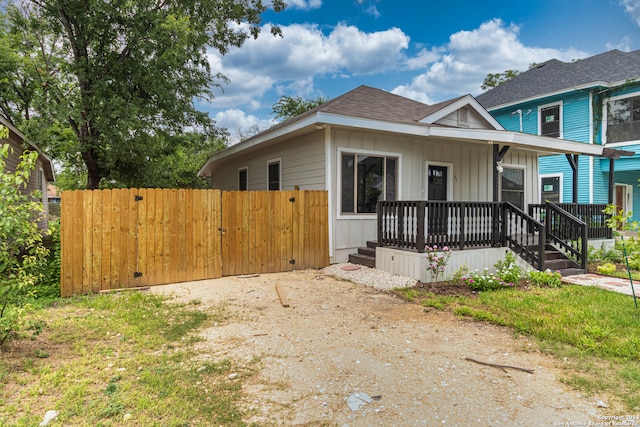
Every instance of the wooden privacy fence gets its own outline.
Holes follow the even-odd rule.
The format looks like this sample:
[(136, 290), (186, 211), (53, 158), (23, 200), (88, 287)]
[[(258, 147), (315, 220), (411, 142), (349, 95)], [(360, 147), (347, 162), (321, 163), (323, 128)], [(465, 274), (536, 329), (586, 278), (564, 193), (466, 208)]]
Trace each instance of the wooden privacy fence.
[(326, 191), (238, 191), (166, 189), (115, 189), (104, 190), (63, 192), (61, 196), (61, 294), (65, 296), (113, 289), (156, 285), (244, 274), (277, 272), (308, 268), (320, 268), (329, 264), (328, 243), (328, 203)]

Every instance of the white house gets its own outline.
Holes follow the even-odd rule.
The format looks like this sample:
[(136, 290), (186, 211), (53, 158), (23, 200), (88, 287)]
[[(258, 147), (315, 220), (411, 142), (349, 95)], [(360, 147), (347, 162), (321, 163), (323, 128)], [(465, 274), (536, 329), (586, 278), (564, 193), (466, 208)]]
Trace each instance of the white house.
[[(505, 130), (472, 96), (468, 95), (433, 105), (428, 105), (374, 88), (361, 86), (318, 107), (286, 121), (211, 156), (199, 171), (199, 175), (210, 177), (214, 188), (225, 190), (328, 190), (330, 257), (332, 262), (344, 262), (369, 241), (378, 241), (376, 266), (425, 279), (420, 267), (403, 267), (402, 255), (418, 257), (427, 243), (442, 242), (460, 250), (489, 245), (495, 249), (504, 247), (495, 221), (506, 223), (503, 218), (488, 219), (487, 209), (497, 212), (497, 205), (474, 205), (479, 202), (508, 203), (524, 211), (539, 199), (538, 159), (540, 155), (559, 154), (602, 156), (602, 147)], [(490, 224), (493, 243), (487, 240), (485, 230), (482, 238), (467, 235), (472, 228), (475, 234)], [(475, 224), (471, 226), (466, 212), (472, 204)], [(417, 207), (418, 200), (427, 202)], [(436, 212), (437, 205), (445, 210)], [(414, 205), (399, 205), (407, 201)], [(482, 257), (482, 263), (492, 262)]]

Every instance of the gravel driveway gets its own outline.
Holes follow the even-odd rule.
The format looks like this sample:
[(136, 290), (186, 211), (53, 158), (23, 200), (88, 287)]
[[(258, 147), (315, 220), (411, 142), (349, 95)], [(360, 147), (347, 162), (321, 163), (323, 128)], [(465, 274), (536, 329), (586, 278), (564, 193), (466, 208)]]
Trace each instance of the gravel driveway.
[[(517, 338), (507, 329), (488, 324), (460, 319), (446, 312), (426, 312), (418, 305), (404, 302), (372, 287), (333, 278), (320, 271), (305, 270), (246, 278), (228, 277), (220, 279), (153, 287), (152, 292), (169, 293), (184, 301), (199, 299), (203, 310), (223, 304), (231, 318), (224, 323), (203, 331), (205, 352), (213, 358), (232, 357), (241, 364), (255, 357), (261, 358), (261, 371), (249, 379), (245, 387), (246, 405), (252, 416), (245, 421), (265, 425), (408, 426), (554, 426), (580, 422), (597, 422), (603, 396), (584, 398), (559, 382), (561, 362), (538, 352), (534, 342), (522, 337)], [(472, 362), (467, 357), (482, 362), (532, 369), (533, 373), (510, 369), (503, 370)], [(284, 307), (275, 290), (278, 283), (290, 307)]]

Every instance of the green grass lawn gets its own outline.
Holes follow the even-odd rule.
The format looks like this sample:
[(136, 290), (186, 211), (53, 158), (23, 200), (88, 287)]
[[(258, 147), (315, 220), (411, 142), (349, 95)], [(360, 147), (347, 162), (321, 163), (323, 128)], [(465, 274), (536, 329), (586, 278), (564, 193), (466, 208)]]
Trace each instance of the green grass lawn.
[(475, 296), (442, 296), (431, 293), (417, 294), (415, 290), (405, 289), (401, 293), (427, 307), (451, 310), (458, 315), (511, 327), (516, 333), (534, 337), (539, 341), (541, 349), (565, 361), (563, 365), (566, 370), (565, 382), (583, 391), (596, 394), (606, 393), (615, 396), (624, 410), (637, 414), (640, 410), (640, 316), (631, 297), (597, 288), (568, 285), (558, 288), (506, 289), (482, 292)]
[(158, 296), (139, 292), (82, 297), (58, 301), (55, 306), (37, 311), (39, 319), (28, 335), (16, 342), (0, 357), (0, 425), (35, 426), (41, 422), (46, 411), (50, 409), (60, 411), (53, 425), (104, 426), (146, 426), (243, 425), (242, 419), (245, 414), (238, 404), (243, 382), (253, 374), (258, 361), (253, 361), (237, 367), (231, 360), (201, 356), (194, 348), (199, 339), (196, 333), (205, 327), (226, 321), (223, 309), (208, 315), (197, 309), (197, 302), (184, 305), (172, 304)]

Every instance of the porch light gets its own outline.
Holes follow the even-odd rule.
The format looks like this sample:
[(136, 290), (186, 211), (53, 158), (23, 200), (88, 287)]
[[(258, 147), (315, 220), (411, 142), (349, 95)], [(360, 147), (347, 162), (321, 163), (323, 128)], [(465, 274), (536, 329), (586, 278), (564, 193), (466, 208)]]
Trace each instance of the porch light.
[(498, 173), (502, 173), (503, 171), (503, 169), (502, 162), (496, 162), (496, 169)]
[(494, 143), (494, 141), (493, 140), (489, 140), (486, 142), (490, 145), (493, 145)]

